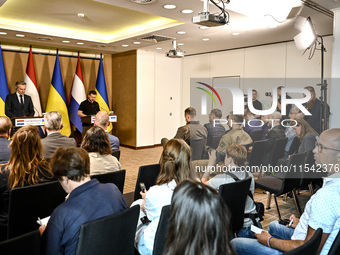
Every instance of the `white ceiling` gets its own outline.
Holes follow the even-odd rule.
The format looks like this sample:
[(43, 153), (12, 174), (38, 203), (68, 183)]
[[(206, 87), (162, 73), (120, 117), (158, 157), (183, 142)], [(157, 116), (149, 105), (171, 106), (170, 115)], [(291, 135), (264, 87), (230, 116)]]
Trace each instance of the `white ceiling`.
[[(153, 34), (176, 38), (178, 43), (185, 44), (179, 47), (188, 55), (278, 42), (291, 41), (298, 31), (294, 29), (294, 18), (279, 24), (276, 28), (260, 27), (254, 27), (255, 23), (251, 18), (235, 12), (230, 11), (230, 24), (224, 26), (214, 27), (205, 30), (199, 29), (199, 25), (191, 23), (192, 17), (203, 11), (203, 2), (199, 0), (157, 0), (153, 3), (145, 5), (133, 3), (129, 0), (13, 0), (8, 0), (0, 8), (0, 32), (7, 32), (7, 35), (0, 35), (0, 43), (4, 44), (50, 48), (52, 49), (73, 50), (90, 53), (116, 53), (141, 48), (156, 51), (156, 48), (163, 48), (159, 51), (166, 53), (171, 47), (171, 40), (158, 43), (141, 41), (141, 37)], [(315, 3), (329, 10), (340, 7), (340, 0), (318, 0), (310, 1), (304, 0), (305, 4), (302, 9), (300, 15), (306, 17), (311, 17), (319, 35), (331, 35), (333, 28), (333, 18), (319, 10), (309, 7)], [(167, 10), (162, 7), (166, 4), (176, 4), (176, 8), (172, 10)], [(184, 14), (179, 11), (189, 9), (193, 10), (193, 14)], [(214, 6), (210, 4), (210, 12), (214, 13), (219, 10)], [(77, 13), (85, 13), (85, 18), (78, 18)], [(40, 37), (49, 37), (49, 41), (41, 41)], [(24, 38), (16, 37), (17, 33), (24, 34)], [(187, 34), (177, 34), (178, 31), (185, 31)], [(236, 32), (241, 33), (236, 36), (231, 34)], [(207, 37), (210, 41), (201, 41)], [(67, 39), (70, 43), (61, 43)], [(136, 45), (132, 42), (139, 42), (142, 44)], [(84, 45), (76, 45), (81, 41)]]

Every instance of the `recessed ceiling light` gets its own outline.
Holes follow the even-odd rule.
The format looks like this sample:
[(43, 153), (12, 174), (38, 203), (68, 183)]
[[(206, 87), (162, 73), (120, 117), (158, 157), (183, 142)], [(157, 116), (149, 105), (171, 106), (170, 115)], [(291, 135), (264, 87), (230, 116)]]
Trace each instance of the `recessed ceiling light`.
[(137, 41), (132, 43), (138, 45), (142, 43)]
[(186, 34), (186, 32), (184, 31), (178, 31), (177, 34)]
[(76, 44), (80, 45), (84, 45), (84, 43), (82, 42), (77, 42)]
[(78, 13), (77, 16), (81, 18), (84, 18), (85, 16), (85, 14), (83, 13)]
[(126, 47), (130, 46), (125, 44), (123, 45), (122, 46), (122, 47)]
[(198, 28), (203, 29), (208, 29), (210, 27), (206, 26), (201, 26)]
[(0, 32), (0, 35), (7, 35), (7, 33), (5, 32)]
[(277, 25), (270, 25), (267, 27), (272, 28), (277, 28)]
[(176, 45), (181, 46), (185, 45), (183, 44), (185, 43), (179, 43)]
[(44, 41), (48, 41), (53, 40), (51, 38), (47, 37), (37, 37), (38, 40)]
[(69, 43), (71, 42), (67, 40), (65, 40), (61, 42), (65, 43)]
[(155, 49), (157, 50), (161, 50), (163, 49), (159, 47), (157, 48)]
[(164, 5), (163, 8), (168, 9), (175, 9), (176, 7), (176, 5), (168, 4), (169, 5)]
[(201, 40), (205, 41), (209, 41), (211, 39), (207, 38), (204, 38)]
[(232, 33), (232, 35), (236, 36), (240, 34), (239, 32), (236, 32)]
[(194, 11), (189, 9), (185, 9), (181, 11), (181, 13), (186, 14), (194, 13), (192, 12)]
[(21, 34), (16, 34), (17, 37), (25, 37), (25, 35)]

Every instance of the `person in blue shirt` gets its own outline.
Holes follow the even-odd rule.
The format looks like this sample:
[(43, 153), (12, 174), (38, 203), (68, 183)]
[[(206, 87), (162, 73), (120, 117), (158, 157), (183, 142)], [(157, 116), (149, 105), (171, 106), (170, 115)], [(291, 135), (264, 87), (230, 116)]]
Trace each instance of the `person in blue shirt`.
[(75, 254), (78, 242), (79, 233), (81, 225), (87, 222), (91, 221), (120, 212), (127, 208), (124, 197), (115, 185), (111, 183), (101, 184), (96, 179), (90, 180), (90, 163), (88, 154), (84, 149), (73, 147), (59, 148), (52, 157), (50, 165), (54, 176), (59, 180), (61, 185), (68, 194), (67, 200), (57, 207), (53, 212), (48, 222), (47, 226), (42, 226), (38, 229), (43, 233), (44, 248), (46, 254), (60, 254), (71, 255)]

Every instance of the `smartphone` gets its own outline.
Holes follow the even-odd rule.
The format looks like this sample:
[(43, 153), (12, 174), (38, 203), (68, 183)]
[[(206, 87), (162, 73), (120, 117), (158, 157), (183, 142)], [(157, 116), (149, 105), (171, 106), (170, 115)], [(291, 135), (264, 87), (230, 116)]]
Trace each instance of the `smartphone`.
[[(140, 184), (141, 191), (144, 193), (145, 193), (146, 189), (145, 185), (142, 181)], [(289, 222), (288, 221), (288, 223), (289, 223)]]
[(281, 219), (280, 221), (279, 219), (279, 224), (286, 225), (287, 225), (291, 222), (290, 221), (289, 219)]

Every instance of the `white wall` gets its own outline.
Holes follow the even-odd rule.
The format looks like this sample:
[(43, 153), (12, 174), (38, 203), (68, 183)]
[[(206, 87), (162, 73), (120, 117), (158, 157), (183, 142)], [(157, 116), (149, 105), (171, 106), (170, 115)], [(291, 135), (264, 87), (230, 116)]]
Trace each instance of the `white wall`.
[(145, 146), (149, 146), (160, 143), (161, 138), (166, 137), (173, 138), (180, 123), (180, 118), (182, 115), (180, 110), (181, 96), (181, 77), (182, 63), (181, 59), (171, 59), (167, 58), (162, 54), (144, 50), (138, 50), (137, 53), (137, 147)]

